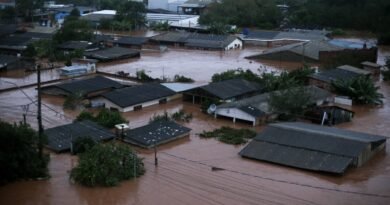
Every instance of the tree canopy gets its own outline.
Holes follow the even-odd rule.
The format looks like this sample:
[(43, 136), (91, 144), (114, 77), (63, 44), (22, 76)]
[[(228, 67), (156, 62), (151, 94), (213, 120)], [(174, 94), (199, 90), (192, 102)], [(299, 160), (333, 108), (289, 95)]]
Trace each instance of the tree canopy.
[(26, 124), (10, 124), (6, 122), (0, 121), (0, 162), (1, 166), (0, 171), (0, 184), (11, 182), (20, 179), (25, 179), (43, 177), (48, 177), (48, 171), (47, 166), (49, 161), (49, 157), (45, 155), (41, 156), (38, 151), (39, 143), (39, 139), (37, 133)]

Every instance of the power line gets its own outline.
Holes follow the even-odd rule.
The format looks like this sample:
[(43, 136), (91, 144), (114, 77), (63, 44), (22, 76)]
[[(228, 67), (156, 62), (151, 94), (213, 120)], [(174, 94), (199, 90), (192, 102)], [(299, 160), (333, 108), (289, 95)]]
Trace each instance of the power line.
[[(287, 184), (316, 189), (325, 190), (329, 191), (345, 193), (359, 195), (372, 197), (389, 198), (390, 198), (390, 195), (385, 195), (368, 193), (351, 191), (338, 189), (324, 187), (307, 184), (299, 183), (286, 180), (282, 180), (269, 177), (260, 176), (238, 171), (222, 168), (221, 167), (221, 171), (225, 171), (229, 172), (243, 175), (256, 178), (272, 181)], [(160, 152), (160, 153), (183, 160), (212, 168), (216, 166), (211, 165), (193, 160), (178, 156), (164, 152)]]

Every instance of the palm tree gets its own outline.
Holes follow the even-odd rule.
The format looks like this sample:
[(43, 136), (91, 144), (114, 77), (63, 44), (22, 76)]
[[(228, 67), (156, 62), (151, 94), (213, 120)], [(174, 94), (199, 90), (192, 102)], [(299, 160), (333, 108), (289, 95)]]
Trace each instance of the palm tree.
[(371, 79), (364, 76), (363, 76), (349, 80), (339, 80), (332, 82), (332, 86), (337, 93), (343, 95), (351, 97), (353, 101), (354, 101), (360, 104), (374, 104), (379, 105), (383, 104), (382, 98), (384, 98), (383, 94), (379, 93), (378, 91), (380, 87), (375, 85)]

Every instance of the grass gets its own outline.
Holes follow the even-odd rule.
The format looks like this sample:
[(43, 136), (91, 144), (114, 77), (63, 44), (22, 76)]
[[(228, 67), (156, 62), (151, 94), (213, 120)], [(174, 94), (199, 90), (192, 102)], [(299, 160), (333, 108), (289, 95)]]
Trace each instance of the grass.
[(224, 127), (208, 132), (204, 131), (198, 135), (203, 138), (215, 138), (220, 141), (229, 144), (237, 145), (244, 144), (250, 139), (256, 136), (256, 132), (252, 130), (248, 129), (236, 129), (228, 127)]

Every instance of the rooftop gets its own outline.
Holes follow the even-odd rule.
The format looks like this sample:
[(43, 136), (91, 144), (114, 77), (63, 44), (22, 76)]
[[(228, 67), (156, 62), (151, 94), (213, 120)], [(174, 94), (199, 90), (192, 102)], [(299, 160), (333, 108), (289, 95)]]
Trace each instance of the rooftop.
[(69, 124), (48, 129), (47, 128), (44, 132), (48, 139), (47, 147), (52, 150), (59, 152), (69, 151), (71, 143), (75, 140), (80, 137), (90, 137), (96, 142), (109, 140), (114, 138), (116, 136), (107, 129), (91, 121), (77, 121)]
[(341, 67), (343, 68), (337, 67), (339, 68), (322, 71), (318, 73), (311, 74), (309, 77), (314, 79), (330, 83), (337, 80), (350, 80), (360, 76), (363, 75), (369, 74), (369, 71), (367, 71), (360, 69), (358, 70), (366, 71), (364, 72), (356, 71), (354, 70), (359, 68), (350, 69), (349, 67)]
[(370, 75), (371, 73), (370, 71), (364, 70), (353, 66), (347, 65), (342, 65), (344, 66), (340, 66), (336, 68), (344, 70), (351, 72), (361, 75)]
[(124, 36), (126, 37), (121, 37), (117, 39), (109, 40), (110, 42), (125, 45), (141, 45), (145, 44), (148, 40), (148, 38), (144, 37), (136, 37)]
[(305, 31), (300, 30), (284, 31), (276, 31), (260, 30), (257, 30), (253, 31), (249, 31), (248, 35), (245, 36), (244, 39), (249, 40), (269, 41), (284, 40), (288, 40), (307, 41), (313, 41), (326, 40), (328, 39), (325, 34), (319, 32)]
[(219, 82), (213, 83), (208, 84), (210, 85), (203, 86), (199, 89), (202, 89), (215, 96), (223, 100), (227, 100), (232, 98), (239, 97), (243, 95), (250, 94), (257, 92), (261, 92), (262, 88), (259, 84), (242, 79), (230, 79), (232, 80), (227, 80)]
[(115, 104), (123, 108), (142, 103), (162, 98), (174, 95), (175, 92), (157, 83), (150, 83), (132, 87), (115, 90), (108, 93), (103, 94), (102, 96), (110, 101)]
[(146, 148), (150, 148), (156, 145), (158, 145), (189, 135), (191, 129), (178, 124), (172, 121), (161, 120), (159, 121), (153, 122), (145, 126), (126, 131), (125, 134), (124, 141), (128, 143), (134, 144)]
[(369, 147), (373, 150), (378, 146), (386, 141), (386, 138), (380, 136), (350, 131), (337, 128), (321, 126), (298, 122), (292, 123), (283, 123), (271, 124), (262, 132), (257, 135), (252, 142), (247, 145), (240, 153), (241, 156), (285, 165), (304, 169), (342, 174), (351, 163), (357, 158)]
[(366, 66), (375, 67), (373, 68), (378, 68), (383, 67), (381, 65), (371, 62), (367, 61), (365, 61), (361, 63), (361, 65)]
[(123, 85), (113, 80), (101, 76), (97, 76), (92, 78), (79, 80), (74, 80), (59, 84), (55, 85), (47, 86), (42, 88), (43, 90), (47, 89), (56, 88), (60, 89), (70, 94), (76, 94), (80, 92), (84, 94), (85, 95), (87, 95), (94, 92), (109, 89), (114, 89), (121, 88), (124, 86)]
[(135, 50), (130, 49), (121, 47), (118, 47), (114, 46), (116, 47), (107, 48), (94, 51), (89, 51), (84, 53), (84, 54), (86, 57), (96, 59), (102, 61), (108, 61), (112, 60), (128, 58), (141, 56), (140, 55), (140, 52)]

